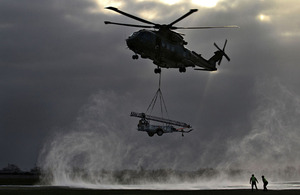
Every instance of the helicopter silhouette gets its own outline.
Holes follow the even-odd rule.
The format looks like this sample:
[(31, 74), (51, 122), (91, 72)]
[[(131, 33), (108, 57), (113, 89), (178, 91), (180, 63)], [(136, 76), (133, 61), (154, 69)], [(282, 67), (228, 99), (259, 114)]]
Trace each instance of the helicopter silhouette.
[[(224, 26), (184, 27), (177, 27), (173, 25), (195, 12), (199, 10), (193, 9), (174, 21), (168, 24), (157, 24), (119, 10), (118, 8), (112, 7), (105, 7), (108, 9), (148, 25), (141, 25), (121, 23), (112, 22), (108, 21), (104, 21), (105, 24), (109, 24), (133, 27), (143, 28), (143, 29), (133, 33), (126, 41), (128, 48), (135, 53), (132, 57), (134, 59), (139, 59), (138, 53), (142, 59), (143, 58), (152, 60), (157, 67), (154, 70), (155, 73), (161, 73), (161, 68), (178, 68), (180, 72), (186, 72), (186, 67), (192, 67), (196, 70), (205, 71), (217, 71), (216, 64), (220, 65), (222, 60), (223, 56), (229, 61), (231, 60), (225, 52), (225, 48), (227, 43), (226, 39), (222, 49), (214, 42), (214, 46), (218, 49), (210, 59), (206, 60), (199, 54), (184, 47), (187, 43), (181, 34), (172, 30), (183, 29), (202, 29), (225, 28), (240, 28), (236, 25)], [(145, 30), (150, 28), (159, 30)], [(201, 68), (194, 68), (199, 67)]]

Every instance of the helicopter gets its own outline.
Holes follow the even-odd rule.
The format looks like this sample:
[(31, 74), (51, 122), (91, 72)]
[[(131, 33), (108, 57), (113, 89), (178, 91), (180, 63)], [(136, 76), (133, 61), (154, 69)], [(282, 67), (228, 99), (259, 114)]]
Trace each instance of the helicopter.
[[(134, 52), (132, 59), (136, 60), (140, 57), (146, 59), (150, 59), (158, 67), (154, 69), (154, 73), (161, 73), (161, 68), (178, 68), (180, 73), (186, 72), (186, 67), (192, 67), (196, 70), (205, 71), (217, 71), (216, 64), (220, 65), (222, 60), (223, 56), (229, 61), (231, 60), (225, 52), (225, 48), (227, 43), (226, 39), (222, 49), (214, 42), (214, 46), (218, 49), (210, 59), (206, 60), (199, 54), (186, 48), (187, 42), (183, 39), (183, 34), (173, 31), (180, 29), (203, 29), (226, 28), (240, 28), (236, 25), (224, 26), (215, 26), (193, 27), (180, 27), (172, 26), (193, 13), (198, 11), (198, 9), (192, 9), (188, 12), (174, 21), (168, 24), (157, 24), (127, 13), (116, 8), (110, 6), (105, 8), (114, 11), (120, 14), (149, 25), (141, 25), (121, 23), (112, 22), (108, 21), (104, 21), (105, 24), (109, 24), (142, 28), (144, 28), (135, 32), (126, 39), (127, 47)], [(155, 29), (153, 30), (145, 30), (147, 29)]]

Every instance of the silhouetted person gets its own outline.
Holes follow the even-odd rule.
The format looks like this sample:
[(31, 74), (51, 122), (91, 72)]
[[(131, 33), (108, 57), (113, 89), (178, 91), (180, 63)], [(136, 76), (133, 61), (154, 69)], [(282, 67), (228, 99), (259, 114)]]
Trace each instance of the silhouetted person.
[(266, 177), (262, 176), (263, 186), (264, 189), (262, 190), (267, 191), (268, 189), (267, 190), (268, 181), (264, 178)]
[(250, 179), (250, 183), (252, 188), (252, 192), (253, 190), (254, 185), (257, 191), (257, 187), (256, 182), (259, 183), (255, 176), (254, 175), (253, 173), (251, 178)]

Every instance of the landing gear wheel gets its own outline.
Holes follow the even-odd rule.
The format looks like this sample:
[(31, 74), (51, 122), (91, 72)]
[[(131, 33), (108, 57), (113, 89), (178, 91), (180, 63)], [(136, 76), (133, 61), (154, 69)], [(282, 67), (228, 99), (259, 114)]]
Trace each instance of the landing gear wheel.
[(137, 58), (138, 60), (138, 55), (136, 54), (132, 56), (132, 59), (136, 60)]
[(179, 70), (180, 73), (186, 72), (186, 68), (184, 67), (180, 67)]
[(161, 69), (159, 68), (155, 68), (154, 71), (155, 75), (156, 74), (160, 73), (159, 74), (161, 73)]
[(163, 134), (163, 133), (162, 129), (158, 129), (157, 131), (157, 135), (160, 136), (164, 135)]
[(148, 132), (148, 135), (151, 137), (155, 136), (154, 135), (154, 133)]

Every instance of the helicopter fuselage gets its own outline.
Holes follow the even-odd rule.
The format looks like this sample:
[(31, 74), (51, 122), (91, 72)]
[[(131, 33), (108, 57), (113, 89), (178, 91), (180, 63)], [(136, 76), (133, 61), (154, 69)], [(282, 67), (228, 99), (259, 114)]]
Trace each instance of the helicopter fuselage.
[[(143, 28), (143, 29), (133, 33), (126, 41), (129, 49), (136, 53), (131, 57), (134, 59), (138, 59), (138, 53), (143, 58), (151, 59), (156, 66), (155, 73), (161, 73), (161, 68), (178, 68), (180, 72), (185, 72), (187, 67), (201, 67), (193, 70), (211, 71), (215, 71), (217, 61), (219, 66), (224, 55), (229, 62), (230, 59), (225, 52), (225, 48), (228, 40), (226, 40), (222, 49), (214, 43), (214, 46), (218, 49), (212, 57), (208, 60), (201, 57), (201, 55), (184, 47), (187, 43), (180, 34), (172, 30), (187, 29), (203, 29), (226, 28), (239, 28), (236, 25), (226, 26), (179, 27), (173, 25), (187, 17), (193, 13), (199, 11), (196, 9), (192, 9), (188, 12), (172, 22), (168, 24), (160, 24), (152, 22), (120, 10), (117, 8), (109, 6), (105, 8), (148, 25), (133, 24), (104, 21), (105, 24), (110, 24), (122, 26)], [(145, 30), (150, 28), (159, 30)]]
[[(180, 72), (185, 72), (187, 67), (194, 67), (198, 66), (208, 71), (213, 71), (217, 70), (215, 61), (203, 59), (201, 55), (184, 47), (187, 43), (183, 39), (181, 35), (175, 32), (171, 31), (159, 31), (147, 30), (143, 29), (133, 33), (126, 41), (128, 48), (136, 54), (140, 54), (141, 58), (151, 59), (156, 66), (163, 68), (178, 68)], [(137, 55), (133, 55), (133, 59), (137, 59)], [(156, 69), (156, 74), (160, 71)]]

